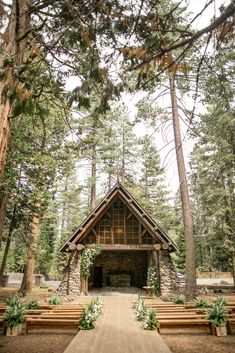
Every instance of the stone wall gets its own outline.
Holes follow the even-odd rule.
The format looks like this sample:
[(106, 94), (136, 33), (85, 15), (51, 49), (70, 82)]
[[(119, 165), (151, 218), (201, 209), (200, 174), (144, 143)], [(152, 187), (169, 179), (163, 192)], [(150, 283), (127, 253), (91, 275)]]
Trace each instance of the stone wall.
[(161, 250), (159, 255), (160, 271), (160, 284), (161, 296), (166, 298), (169, 299), (173, 297), (174, 293), (178, 292), (179, 290), (179, 281), (178, 279), (176, 270), (168, 250)]
[(65, 299), (70, 300), (74, 300), (80, 293), (80, 262), (81, 252), (79, 251), (75, 251), (71, 253), (65, 273), (63, 278), (59, 286), (58, 291), (59, 295)]
[(141, 287), (146, 285), (147, 269), (147, 251), (103, 251), (100, 256), (96, 260), (94, 266), (102, 267), (103, 271), (103, 286), (110, 286), (110, 280), (109, 276), (119, 274), (126, 274), (131, 276), (130, 285), (136, 287)]

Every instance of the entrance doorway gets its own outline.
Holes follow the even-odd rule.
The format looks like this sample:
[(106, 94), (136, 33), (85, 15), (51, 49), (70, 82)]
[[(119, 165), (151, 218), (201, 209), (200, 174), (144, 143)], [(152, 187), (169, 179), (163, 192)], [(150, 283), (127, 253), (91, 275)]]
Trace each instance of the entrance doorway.
[(96, 288), (102, 288), (103, 278), (103, 267), (97, 266), (95, 266), (94, 269), (94, 275), (93, 286)]

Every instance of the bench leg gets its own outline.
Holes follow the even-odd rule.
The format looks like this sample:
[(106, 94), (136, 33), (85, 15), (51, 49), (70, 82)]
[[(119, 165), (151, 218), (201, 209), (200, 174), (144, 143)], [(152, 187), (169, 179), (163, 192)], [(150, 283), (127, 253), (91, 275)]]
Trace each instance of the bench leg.
[(227, 327), (227, 331), (228, 335), (232, 335), (232, 326), (230, 322), (228, 320), (226, 325)]
[(215, 335), (215, 330), (211, 323), (209, 325), (209, 330), (211, 335)]

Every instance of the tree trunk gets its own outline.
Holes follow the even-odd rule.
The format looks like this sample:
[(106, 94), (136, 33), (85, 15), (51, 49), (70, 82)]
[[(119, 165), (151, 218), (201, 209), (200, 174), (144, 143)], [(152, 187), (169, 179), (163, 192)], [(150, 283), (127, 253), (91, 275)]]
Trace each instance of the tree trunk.
[(4, 253), (0, 270), (0, 283), (3, 283), (3, 277), (5, 270), (6, 267), (8, 254), (10, 246), (12, 240), (13, 232), (15, 228), (16, 224), (16, 206), (15, 204), (13, 211), (11, 222), (10, 226), (6, 243), (4, 251)]
[(32, 222), (32, 233), (31, 231), (32, 237), (32, 241), (28, 248), (27, 257), (27, 262), (25, 266), (24, 273), (20, 290), (20, 291), (24, 297), (25, 296), (30, 292), (31, 292), (33, 284), (33, 277), (35, 265), (35, 252), (39, 233), (40, 207), (40, 203), (38, 199), (35, 203), (35, 209)]
[[(4, 40), (2, 46), (2, 50), (0, 56), (0, 69), (5, 71), (5, 80), (0, 81), (0, 135), (0, 178), (3, 174), (4, 166), (8, 142), (10, 134), (12, 117), (16, 100), (11, 100), (12, 93), (15, 92), (19, 83), (16, 79), (16, 66), (22, 64), (24, 53), (27, 43), (27, 35), (25, 38), (21, 38), (27, 31), (29, 26), (30, 14), (29, 9), (33, 0), (13, 0), (11, 14), (9, 19), (9, 23), (3, 36)], [(5, 62), (7, 58), (8, 63)]]
[(91, 211), (95, 208), (96, 204), (96, 183), (97, 171), (96, 150), (96, 146), (97, 145), (93, 144), (92, 149), (92, 154), (91, 171), (91, 192), (90, 207)]
[(6, 209), (9, 196), (9, 191), (7, 187), (5, 187), (3, 191), (3, 196), (0, 208), (0, 248), (1, 250), (2, 240), (2, 236), (5, 222), (6, 216)]
[(108, 175), (108, 191), (110, 191), (112, 186), (112, 178), (111, 165), (110, 168)]
[(121, 174), (121, 181), (124, 185), (125, 179), (125, 129), (124, 131), (125, 127), (123, 122), (122, 127), (122, 153)]
[(175, 145), (179, 178), (182, 207), (183, 218), (185, 239), (186, 259), (186, 282), (185, 291), (186, 299), (189, 301), (196, 297), (196, 271), (195, 248), (195, 242), (193, 232), (193, 223), (192, 214), (189, 196), (188, 186), (185, 167), (180, 128), (179, 116), (178, 111), (176, 93), (176, 89), (175, 85), (174, 76), (168, 80), (170, 81), (170, 85), (172, 108), (173, 121), (174, 131)]

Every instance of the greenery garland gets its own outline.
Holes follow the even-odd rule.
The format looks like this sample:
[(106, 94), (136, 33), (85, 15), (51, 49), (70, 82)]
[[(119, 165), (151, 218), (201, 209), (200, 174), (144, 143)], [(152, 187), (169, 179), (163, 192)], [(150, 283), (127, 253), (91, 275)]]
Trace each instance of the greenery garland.
[(147, 286), (153, 287), (152, 291), (153, 295), (157, 296), (159, 293), (159, 285), (158, 280), (157, 271), (155, 266), (151, 266), (148, 268), (147, 279)]
[(102, 252), (102, 248), (99, 246), (98, 246), (94, 248), (89, 248), (85, 249), (82, 253), (81, 260), (81, 264), (80, 273), (81, 277), (85, 278), (89, 278), (91, 274), (91, 268), (97, 256)]

